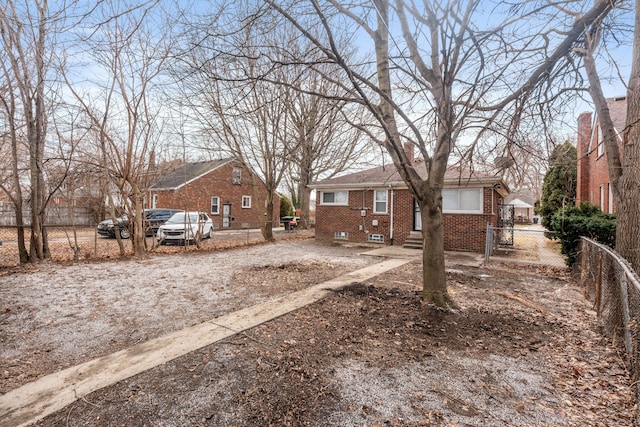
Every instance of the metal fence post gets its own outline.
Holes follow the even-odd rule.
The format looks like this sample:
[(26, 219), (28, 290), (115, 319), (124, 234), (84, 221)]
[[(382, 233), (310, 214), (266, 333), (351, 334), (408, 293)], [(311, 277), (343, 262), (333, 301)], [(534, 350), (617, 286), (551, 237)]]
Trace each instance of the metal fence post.
[(623, 316), (624, 338), (628, 358), (627, 365), (630, 370), (631, 368), (631, 362), (633, 358), (633, 344), (632, 339), (631, 332), (629, 328), (630, 322), (630, 312), (628, 296), (627, 281), (627, 276), (623, 271), (620, 279), (621, 301)]
[(493, 242), (493, 225), (489, 223), (487, 223), (486, 233), (485, 246), (485, 258), (484, 262), (488, 264), (491, 254), (492, 256)]

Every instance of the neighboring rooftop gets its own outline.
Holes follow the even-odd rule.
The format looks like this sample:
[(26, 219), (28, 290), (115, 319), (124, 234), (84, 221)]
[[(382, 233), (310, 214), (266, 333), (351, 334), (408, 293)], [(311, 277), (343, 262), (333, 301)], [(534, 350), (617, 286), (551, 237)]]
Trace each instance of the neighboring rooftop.
[[(404, 186), (404, 183), (394, 164), (381, 166), (333, 178), (318, 181), (310, 185), (313, 188), (334, 186), (343, 187), (353, 186), (356, 187), (381, 185), (386, 186), (390, 185), (395, 186)], [(451, 166), (445, 173), (445, 184), (454, 185), (461, 185), (487, 183), (504, 184), (499, 176), (469, 169)], [(414, 162), (414, 166), (418, 174), (423, 177), (427, 177), (426, 163), (421, 160)]]
[(616, 131), (620, 134), (622, 133), (626, 125), (627, 105), (626, 97), (620, 97), (608, 98), (607, 102), (611, 118), (613, 122)]
[(186, 163), (165, 174), (160, 181), (151, 187), (151, 189), (156, 190), (176, 189), (204, 175), (233, 160), (231, 157), (226, 159), (220, 159), (216, 160), (191, 163)]

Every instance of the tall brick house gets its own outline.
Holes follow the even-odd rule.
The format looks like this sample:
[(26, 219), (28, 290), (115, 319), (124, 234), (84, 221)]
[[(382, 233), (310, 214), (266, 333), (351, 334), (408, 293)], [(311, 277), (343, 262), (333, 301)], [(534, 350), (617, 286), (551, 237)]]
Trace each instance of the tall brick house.
[[(600, 207), (603, 212), (614, 213), (615, 209), (608, 171), (607, 160), (601, 133), (597, 118), (590, 112), (584, 112), (578, 116), (577, 159), (577, 178), (576, 201), (577, 206), (584, 201)], [(618, 143), (622, 153), (622, 137), (621, 133), (625, 127), (627, 106), (626, 97), (607, 98), (609, 110), (615, 129), (618, 134)]]
[[(147, 202), (150, 208), (170, 208), (206, 212), (212, 217), (215, 229), (228, 229), (259, 228), (266, 215), (265, 206), (267, 191), (263, 181), (244, 165), (232, 158), (209, 161), (183, 164), (164, 175), (157, 183), (150, 188)], [(279, 225), (280, 198), (276, 195), (274, 199), (273, 220), (275, 225)]]
[[(335, 178), (319, 181), (309, 186), (316, 190), (316, 220), (315, 235), (317, 239), (328, 241), (346, 241), (360, 243), (376, 243), (390, 245), (402, 245), (412, 233), (419, 232), (422, 228), (420, 213), (413, 197), (394, 166), (390, 165), (371, 169)], [(445, 243), (445, 250), (484, 251), (486, 226), (490, 223), (497, 227), (498, 207), (508, 193), (508, 187), (500, 178), (486, 174), (451, 169), (446, 172), (443, 192)], [(413, 163), (420, 174), (426, 176), (425, 161), (419, 160)]]

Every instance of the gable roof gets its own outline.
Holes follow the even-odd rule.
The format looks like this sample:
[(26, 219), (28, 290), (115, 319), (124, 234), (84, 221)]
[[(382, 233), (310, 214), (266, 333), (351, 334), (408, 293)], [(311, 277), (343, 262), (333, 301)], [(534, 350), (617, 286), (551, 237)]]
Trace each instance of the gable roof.
[[(614, 127), (619, 139), (622, 140), (622, 133), (626, 125), (627, 105), (627, 101), (625, 96), (620, 97), (606, 98), (609, 111)], [(594, 120), (588, 147), (589, 153), (599, 142), (594, 140), (596, 130), (599, 129), (599, 120), (596, 113)]]
[(618, 134), (622, 133), (626, 125), (627, 106), (627, 102), (626, 97), (616, 97), (607, 99), (607, 102), (611, 118), (613, 122), (615, 130)]
[(513, 207), (520, 208), (525, 208), (530, 209), (534, 207), (531, 204), (527, 203), (522, 200), (518, 198), (514, 199), (508, 203), (515, 206)]
[[(334, 188), (355, 189), (379, 187), (386, 187), (407, 188), (394, 164), (381, 166), (362, 171), (349, 174), (334, 178), (322, 180), (315, 182), (308, 186), (315, 189), (327, 189)], [(500, 184), (499, 188), (506, 193), (509, 191), (505, 183), (497, 176), (477, 171), (473, 171), (466, 168), (449, 167), (446, 172), (444, 182), (445, 186), (476, 186), (493, 185)], [(427, 173), (425, 161), (417, 160), (414, 164), (415, 169), (421, 177), (426, 177)]]
[(220, 167), (235, 160), (232, 158), (228, 158), (226, 159), (222, 159), (184, 164), (165, 174), (156, 184), (151, 187), (151, 190), (174, 190), (186, 185)]

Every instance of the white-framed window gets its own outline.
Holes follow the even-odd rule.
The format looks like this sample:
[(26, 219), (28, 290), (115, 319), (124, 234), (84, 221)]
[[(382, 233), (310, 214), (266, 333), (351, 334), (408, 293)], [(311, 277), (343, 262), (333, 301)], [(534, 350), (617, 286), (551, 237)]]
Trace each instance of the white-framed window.
[(232, 183), (236, 185), (241, 185), (242, 181), (242, 169), (237, 167), (234, 167), (232, 171)]
[(344, 231), (336, 231), (334, 234), (334, 239), (347, 240), (348, 238), (348, 232)]
[(600, 208), (604, 213), (605, 211), (605, 187), (604, 185), (600, 185), (599, 189), (600, 193), (599, 195), (600, 197)]
[(251, 208), (251, 196), (244, 195), (243, 197), (242, 195), (242, 208)]
[(158, 196), (157, 194), (153, 194), (152, 197), (152, 204), (151, 208), (157, 208), (158, 204)]
[(600, 126), (598, 126), (598, 140), (597, 153), (597, 157), (603, 156), (604, 152), (604, 143), (603, 134), (602, 130)]
[(459, 189), (443, 189), (442, 193), (443, 201), (443, 212), (448, 213), (483, 213), (483, 188), (461, 188)]
[(378, 214), (386, 214), (388, 207), (388, 190), (374, 190), (374, 202), (373, 213)]
[(211, 214), (214, 215), (219, 215), (220, 211), (220, 197), (214, 195), (211, 199)]
[(348, 191), (335, 191), (331, 192), (321, 192), (321, 205), (348, 205)]

